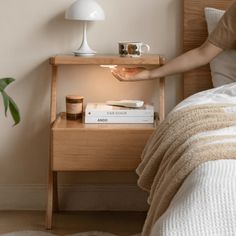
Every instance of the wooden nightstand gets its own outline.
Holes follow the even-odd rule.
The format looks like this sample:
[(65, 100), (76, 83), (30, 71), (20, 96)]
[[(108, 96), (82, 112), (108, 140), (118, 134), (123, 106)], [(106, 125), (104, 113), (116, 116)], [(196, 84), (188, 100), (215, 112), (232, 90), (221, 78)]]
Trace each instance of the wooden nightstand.
[(165, 110), (164, 103), (164, 78), (160, 78), (159, 89), (160, 90), (159, 119), (153, 124), (84, 124), (81, 120), (73, 121), (66, 120), (64, 113), (57, 115), (56, 107), (57, 95), (57, 82), (58, 66), (63, 65), (127, 65), (162, 66), (164, 63), (164, 58), (158, 55), (146, 56), (135, 58), (125, 58), (117, 56), (103, 55), (96, 56), (88, 57), (62, 56), (57, 56), (50, 58), (50, 63), (52, 67), (51, 94), (51, 121), (50, 144), (49, 179), (48, 184), (48, 202), (46, 216), (46, 229), (52, 229), (52, 223), (53, 211), (58, 209), (57, 176), (57, 171), (131, 171), (135, 170), (140, 161), (141, 153), (149, 137), (155, 129), (158, 122), (164, 119)]

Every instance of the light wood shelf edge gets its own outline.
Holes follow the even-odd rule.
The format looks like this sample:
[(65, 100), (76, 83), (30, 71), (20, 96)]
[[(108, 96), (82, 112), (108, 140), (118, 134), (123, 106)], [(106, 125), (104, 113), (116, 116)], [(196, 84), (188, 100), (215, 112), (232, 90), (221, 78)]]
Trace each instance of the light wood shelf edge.
[(159, 55), (147, 55), (139, 57), (134, 58), (126, 57), (121, 57), (117, 55), (98, 55), (86, 57), (75, 56), (71, 55), (57, 55), (55, 56), (50, 58), (49, 61), (50, 64), (55, 66), (56, 65), (147, 65), (160, 66), (164, 64), (165, 60), (163, 56)]

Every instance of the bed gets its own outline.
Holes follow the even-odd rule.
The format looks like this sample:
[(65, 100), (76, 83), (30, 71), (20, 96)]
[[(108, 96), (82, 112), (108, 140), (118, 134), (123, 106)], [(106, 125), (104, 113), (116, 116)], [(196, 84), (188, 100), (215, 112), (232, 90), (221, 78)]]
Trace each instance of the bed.
[[(136, 171), (139, 176), (138, 185), (143, 189), (149, 192), (148, 202), (150, 206), (143, 229), (142, 236), (182, 236), (186, 235), (193, 236), (232, 236), (236, 234), (236, 162), (236, 82), (212, 89), (212, 80), (209, 65), (184, 74), (184, 101), (177, 105), (157, 129), (149, 140), (142, 154), (142, 161)], [(212, 7), (220, 9), (227, 9), (232, 2), (231, 0), (184, 0), (184, 50), (186, 51), (201, 45), (207, 37), (207, 29), (204, 14), (204, 7)]]

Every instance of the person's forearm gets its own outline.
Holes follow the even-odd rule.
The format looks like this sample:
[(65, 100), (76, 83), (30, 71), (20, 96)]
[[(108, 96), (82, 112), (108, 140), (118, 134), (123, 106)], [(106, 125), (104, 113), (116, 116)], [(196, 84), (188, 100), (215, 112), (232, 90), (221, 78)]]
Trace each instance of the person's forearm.
[(205, 64), (205, 61), (201, 59), (201, 58), (198, 54), (197, 49), (194, 49), (173, 59), (163, 66), (159, 68), (153, 69), (150, 72), (150, 78), (155, 78), (162, 77), (174, 74), (182, 73), (201, 66)]
[(181, 55), (170, 61), (162, 67), (150, 70), (150, 74), (149, 75), (150, 79), (176, 74), (188, 71), (196, 68), (206, 64), (212, 60), (215, 56), (219, 54), (222, 50), (211, 44), (207, 42), (200, 47), (187, 52)]

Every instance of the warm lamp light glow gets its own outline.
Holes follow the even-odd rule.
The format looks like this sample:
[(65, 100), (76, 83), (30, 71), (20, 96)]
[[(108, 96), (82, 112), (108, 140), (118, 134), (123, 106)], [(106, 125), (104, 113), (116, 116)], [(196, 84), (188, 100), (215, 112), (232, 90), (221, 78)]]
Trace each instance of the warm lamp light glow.
[(100, 65), (100, 67), (106, 68), (113, 69), (117, 67), (117, 65)]

